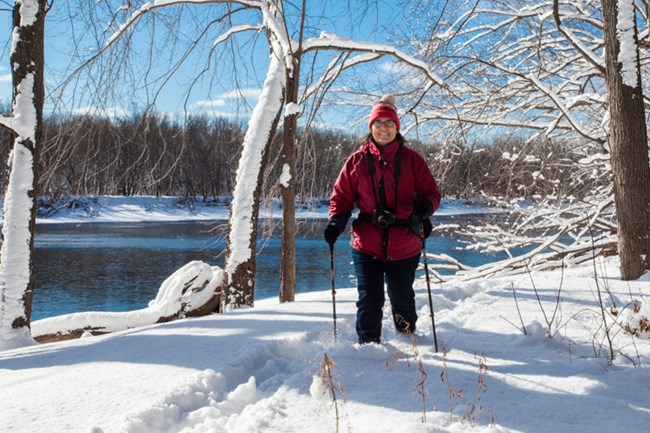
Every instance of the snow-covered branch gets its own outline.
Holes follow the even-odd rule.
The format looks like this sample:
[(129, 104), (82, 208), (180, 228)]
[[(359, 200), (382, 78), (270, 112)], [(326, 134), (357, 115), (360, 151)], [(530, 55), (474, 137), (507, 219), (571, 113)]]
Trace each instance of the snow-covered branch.
[(222, 43), (226, 41), (230, 38), (239, 33), (250, 31), (258, 32), (264, 28), (260, 25), (255, 25), (245, 24), (247, 25), (236, 26), (231, 28), (225, 33), (221, 35), (215, 40), (213, 44), (213, 48)]
[(281, 57), (282, 50), (277, 41), (271, 41), (272, 49), (269, 68), (261, 94), (252, 114), (242, 146), (242, 151), (237, 172), (229, 221), (228, 250), (225, 266), (226, 291), (222, 304), (223, 310), (253, 304), (254, 260), (256, 241), (260, 188), (264, 165), (264, 158), (283, 107), (286, 78), (285, 62)]
[(146, 3), (130, 14), (130, 15), (107, 40), (104, 49), (106, 49), (122, 36), (125, 32), (140, 20), (144, 16), (158, 9), (176, 5), (189, 4), (205, 5), (222, 3), (223, 4), (239, 4), (250, 7), (259, 7), (261, 2), (258, 0), (154, 0)]
[(313, 84), (306, 89), (302, 95), (301, 102), (305, 101), (311, 97), (325, 85), (334, 81), (339, 77), (342, 72), (346, 70), (362, 64), (374, 61), (382, 57), (384, 55), (377, 53), (363, 53), (352, 57), (352, 58), (345, 57), (345, 58), (338, 57), (329, 64), (324, 74)]
[[(563, 17), (560, 30), (553, 18), (555, 0), (551, 0), (518, 8), (512, 5), (498, 5), (491, 2), (482, 2), (448, 11), (441, 23), (448, 22), (447, 28), (438, 28), (421, 46), (424, 57), (445, 79), (446, 88), (455, 96), (451, 103), (440, 96), (436, 99), (427, 98), (417, 114), (420, 119), (434, 117), (426, 113), (435, 113), (441, 119), (458, 118), (457, 130), (465, 129), (474, 125), (484, 127), (498, 126), (518, 128), (522, 124), (530, 124), (535, 130), (544, 129), (547, 136), (552, 137), (558, 132), (565, 134), (569, 131), (602, 146), (606, 135), (602, 122), (606, 112), (606, 102), (603, 96), (604, 85), (602, 24), (597, 4), (586, 1), (561, 4)], [(443, 129), (454, 130), (453, 123), (435, 121)]]
[(562, 25), (559, 8), (559, 0), (553, 0), (553, 19), (558, 29), (565, 37), (588, 62), (602, 74), (605, 74), (605, 63), (602, 57), (597, 55), (589, 48), (583, 45), (570, 28)]
[(307, 52), (313, 50), (331, 50), (357, 52), (363, 52), (381, 55), (389, 55), (423, 72), (428, 79), (434, 83), (444, 87), (444, 82), (439, 76), (432, 72), (428, 65), (425, 62), (414, 57), (393, 46), (371, 42), (361, 42), (352, 40), (327, 32), (322, 32), (319, 38), (312, 38), (304, 41), (302, 45), (303, 52)]

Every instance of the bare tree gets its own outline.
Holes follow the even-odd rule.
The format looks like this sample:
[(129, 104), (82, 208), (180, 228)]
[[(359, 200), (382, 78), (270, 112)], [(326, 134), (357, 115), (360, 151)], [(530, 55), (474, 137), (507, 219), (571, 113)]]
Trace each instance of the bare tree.
[(7, 117), (0, 117), (0, 125), (11, 130), (15, 137), (9, 160), (10, 172), (4, 204), (4, 216), (2, 234), (2, 246), (0, 250), (0, 348), (6, 349), (30, 343), (30, 323), (34, 284), (33, 260), (34, 252), (35, 212), (38, 158), (41, 144), (44, 95), (44, 33), (47, 0), (23, 0), (14, 2), (11, 63), (13, 90), (13, 101), (11, 115)]
[[(451, 146), (466, 146), (478, 137), (498, 134), (521, 136), (528, 143), (539, 142), (567, 148), (575, 158), (545, 164), (545, 169), (560, 170), (569, 163), (573, 175), (558, 183), (554, 192), (538, 198), (539, 206), (532, 208), (515, 207), (521, 225), (508, 220), (508, 227), (495, 229), (484, 246), (491, 249), (498, 248), (507, 253), (515, 246), (544, 246), (538, 252), (553, 250), (569, 252), (591, 242), (590, 229), (610, 240), (619, 235), (616, 225), (615, 196), (632, 192), (646, 196), (635, 204), (645, 209), (649, 193), (647, 185), (622, 184), (614, 189), (610, 142), (614, 128), (610, 121), (608, 97), (605, 93), (607, 72), (601, 3), (589, 1), (561, 2), (556, 0), (540, 1), (480, 1), (466, 2), (457, 8), (444, 8), (441, 16), (429, 17), (432, 25), (422, 31), (419, 47), (430, 64), (444, 77), (449, 93), (430, 96), (421, 103), (417, 115), (420, 123), (424, 123)], [(431, 10), (429, 0), (415, 3), (416, 11), (410, 15), (422, 20)], [(504, 153), (504, 164), (527, 160), (526, 145), (516, 154)], [(642, 19), (643, 33), (638, 45), (646, 45), (648, 17), (644, 7), (635, 11)], [(532, 178), (511, 179), (513, 189), (527, 189)], [(646, 51), (641, 51), (641, 78), (649, 75)], [(597, 185), (585, 196), (574, 193), (583, 190), (586, 182)], [(547, 231), (548, 239), (539, 237), (539, 229)], [(641, 152), (647, 153), (647, 147), (636, 140)], [(647, 213), (638, 222), (648, 226)], [(639, 105), (648, 104), (639, 93)], [(648, 240), (641, 240), (647, 252)], [(641, 257), (643, 248), (633, 253)]]

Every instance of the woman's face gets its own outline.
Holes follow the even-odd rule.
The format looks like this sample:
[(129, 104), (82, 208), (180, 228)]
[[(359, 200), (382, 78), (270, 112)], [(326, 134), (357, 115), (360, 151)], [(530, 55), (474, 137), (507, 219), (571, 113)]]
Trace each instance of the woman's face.
[(391, 143), (395, 140), (397, 133), (397, 126), (394, 121), (389, 118), (379, 118), (373, 122), (371, 126), (371, 133), (373, 138), (375, 142), (378, 146), (383, 146), (387, 145)]

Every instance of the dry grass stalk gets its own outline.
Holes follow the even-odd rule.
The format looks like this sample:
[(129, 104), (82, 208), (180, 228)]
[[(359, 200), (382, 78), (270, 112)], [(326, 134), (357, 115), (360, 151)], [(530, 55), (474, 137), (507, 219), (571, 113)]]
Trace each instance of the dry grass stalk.
[(341, 416), (340, 417), (339, 405), (337, 395), (338, 394), (342, 397), (345, 403), (344, 394), (344, 388), (338, 379), (335, 378), (332, 372), (334, 367), (334, 361), (325, 352), (322, 360), (320, 376), (323, 386), (328, 389), (331, 395), (332, 401), (335, 411), (336, 433), (339, 432)]

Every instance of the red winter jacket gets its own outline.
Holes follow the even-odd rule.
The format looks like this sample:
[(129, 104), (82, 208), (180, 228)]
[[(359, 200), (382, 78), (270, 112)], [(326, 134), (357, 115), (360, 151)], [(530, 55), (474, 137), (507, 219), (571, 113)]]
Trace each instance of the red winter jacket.
[[(418, 192), (432, 203), (434, 211), (439, 208), (441, 196), (435, 180), (423, 158), (417, 153), (396, 140), (391, 144), (378, 148), (372, 141), (351, 155), (345, 164), (334, 186), (329, 211), (329, 218), (337, 216), (343, 223), (343, 228), (355, 206), (360, 210), (360, 216), (352, 223), (352, 248), (384, 260), (400, 260), (412, 257), (420, 253), (422, 246), (420, 237), (405, 226), (393, 226), (389, 228), (387, 251), (386, 257), (382, 247), (382, 230), (362, 216), (372, 215), (376, 207), (380, 205), (378, 196), (380, 179), (384, 177), (386, 204), (394, 209), (398, 220), (407, 220), (412, 213), (414, 193)], [(395, 202), (395, 157), (399, 149), (401, 160), (396, 204)], [(374, 193), (368, 160), (368, 153), (373, 154), (374, 178)]]

